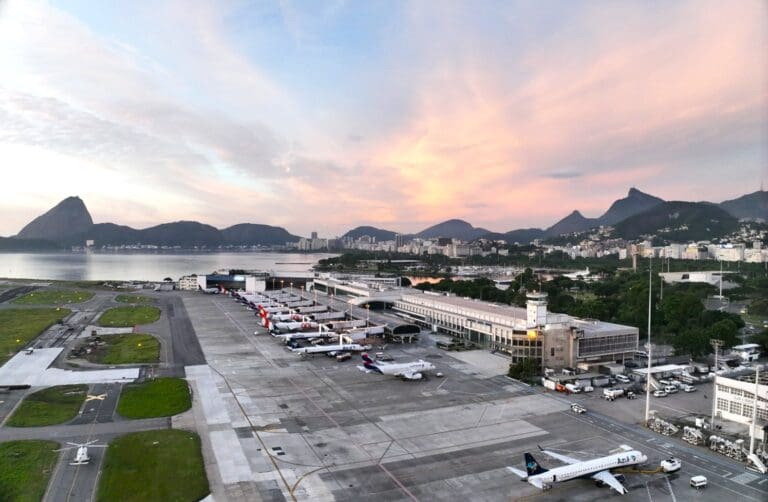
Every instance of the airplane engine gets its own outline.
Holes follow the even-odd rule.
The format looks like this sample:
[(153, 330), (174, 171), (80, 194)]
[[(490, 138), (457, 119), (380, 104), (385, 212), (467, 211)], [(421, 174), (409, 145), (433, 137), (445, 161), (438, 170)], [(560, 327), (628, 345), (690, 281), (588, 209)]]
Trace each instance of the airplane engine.
[(421, 380), (423, 376), (422, 375), (422, 374), (418, 372), (416, 373), (410, 374), (405, 376), (406, 379), (413, 380)]

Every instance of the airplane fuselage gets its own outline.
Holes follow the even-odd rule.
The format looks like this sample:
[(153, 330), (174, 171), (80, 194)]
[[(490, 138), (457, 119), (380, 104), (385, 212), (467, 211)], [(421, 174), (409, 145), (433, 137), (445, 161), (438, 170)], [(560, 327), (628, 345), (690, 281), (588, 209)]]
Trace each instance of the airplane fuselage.
[(537, 479), (546, 484), (551, 484), (578, 478), (587, 477), (599, 472), (619, 468), (642, 464), (647, 461), (647, 456), (636, 450), (626, 451), (599, 458), (573, 464), (557, 467), (540, 474), (529, 476), (527, 480)]

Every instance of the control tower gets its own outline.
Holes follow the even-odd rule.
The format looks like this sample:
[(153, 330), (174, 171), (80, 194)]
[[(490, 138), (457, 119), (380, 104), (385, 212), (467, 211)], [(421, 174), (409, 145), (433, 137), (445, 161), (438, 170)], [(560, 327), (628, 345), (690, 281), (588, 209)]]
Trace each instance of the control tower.
[(544, 327), (547, 322), (547, 293), (539, 292), (529, 292), (527, 295), (527, 328), (533, 328)]

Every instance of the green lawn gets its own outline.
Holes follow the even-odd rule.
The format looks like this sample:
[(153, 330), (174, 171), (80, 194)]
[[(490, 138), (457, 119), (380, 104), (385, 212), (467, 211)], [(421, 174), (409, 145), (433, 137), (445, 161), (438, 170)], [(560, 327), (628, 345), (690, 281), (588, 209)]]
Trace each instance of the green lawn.
[(160, 309), (149, 306), (126, 306), (124, 307), (115, 307), (108, 310), (99, 318), (99, 325), (107, 327), (128, 327), (153, 323), (160, 318)]
[(4, 364), (16, 352), (54, 323), (59, 322), (71, 313), (69, 309), (59, 308), (35, 308), (33, 309), (14, 309), (0, 310), (0, 365)]
[(198, 501), (209, 494), (209, 486), (204, 467), (199, 436), (192, 432), (180, 430), (169, 429), (133, 433), (122, 436), (112, 441), (106, 451), (102, 474), (99, 482), (96, 500), (106, 502), (119, 500), (123, 502), (166, 501)]
[(70, 303), (81, 303), (89, 300), (95, 295), (91, 292), (72, 290), (36, 290), (13, 300), (13, 303), (27, 305), (58, 305)]
[(60, 424), (75, 418), (87, 394), (88, 385), (64, 385), (43, 389), (27, 396), (6, 423), (6, 425), (16, 427), (25, 427), (44, 426)]
[(120, 294), (115, 297), (115, 301), (123, 303), (138, 304), (152, 303), (153, 299), (148, 297), (137, 295), (128, 295)]
[(58, 457), (58, 453), (53, 451), (59, 448), (59, 443), (53, 441), (35, 440), (20, 440), (0, 443), (0, 500), (9, 502), (34, 501), (42, 500), (44, 494)]
[(160, 378), (140, 383), (124, 385), (117, 407), (117, 412), (125, 418), (147, 418), (171, 416), (188, 410), (191, 406), (191, 395), (187, 382), (180, 378)]
[(120, 334), (118, 335), (104, 335), (101, 338), (105, 345), (96, 347), (91, 353), (86, 356), (86, 359), (92, 362), (102, 364), (128, 364), (155, 363), (159, 361), (160, 342), (153, 336), (145, 334)]

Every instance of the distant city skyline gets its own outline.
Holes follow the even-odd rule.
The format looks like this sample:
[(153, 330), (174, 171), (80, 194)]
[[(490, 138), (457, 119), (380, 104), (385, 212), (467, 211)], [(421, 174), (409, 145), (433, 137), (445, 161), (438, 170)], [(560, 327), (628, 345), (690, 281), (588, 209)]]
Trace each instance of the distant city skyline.
[(632, 187), (665, 199), (719, 202), (758, 190), (768, 179), (768, 6), (761, 0), (648, 2), (269, 2), (215, 1), (119, 2), (0, 0), (0, 155), (5, 192), (0, 200), (0, 235), (11, 235), (70, 194), (82, 197), (96, 222), (113, 222), (140, 228), (177, 220), (196, 220), (221, 228), (245, 221), (280, 226), (297, 235), (335, 236), (362, 224), (410, 234), (453, 217), (493, 231), (550, 226), (576, 208), (589, 217), (598, 216)]

